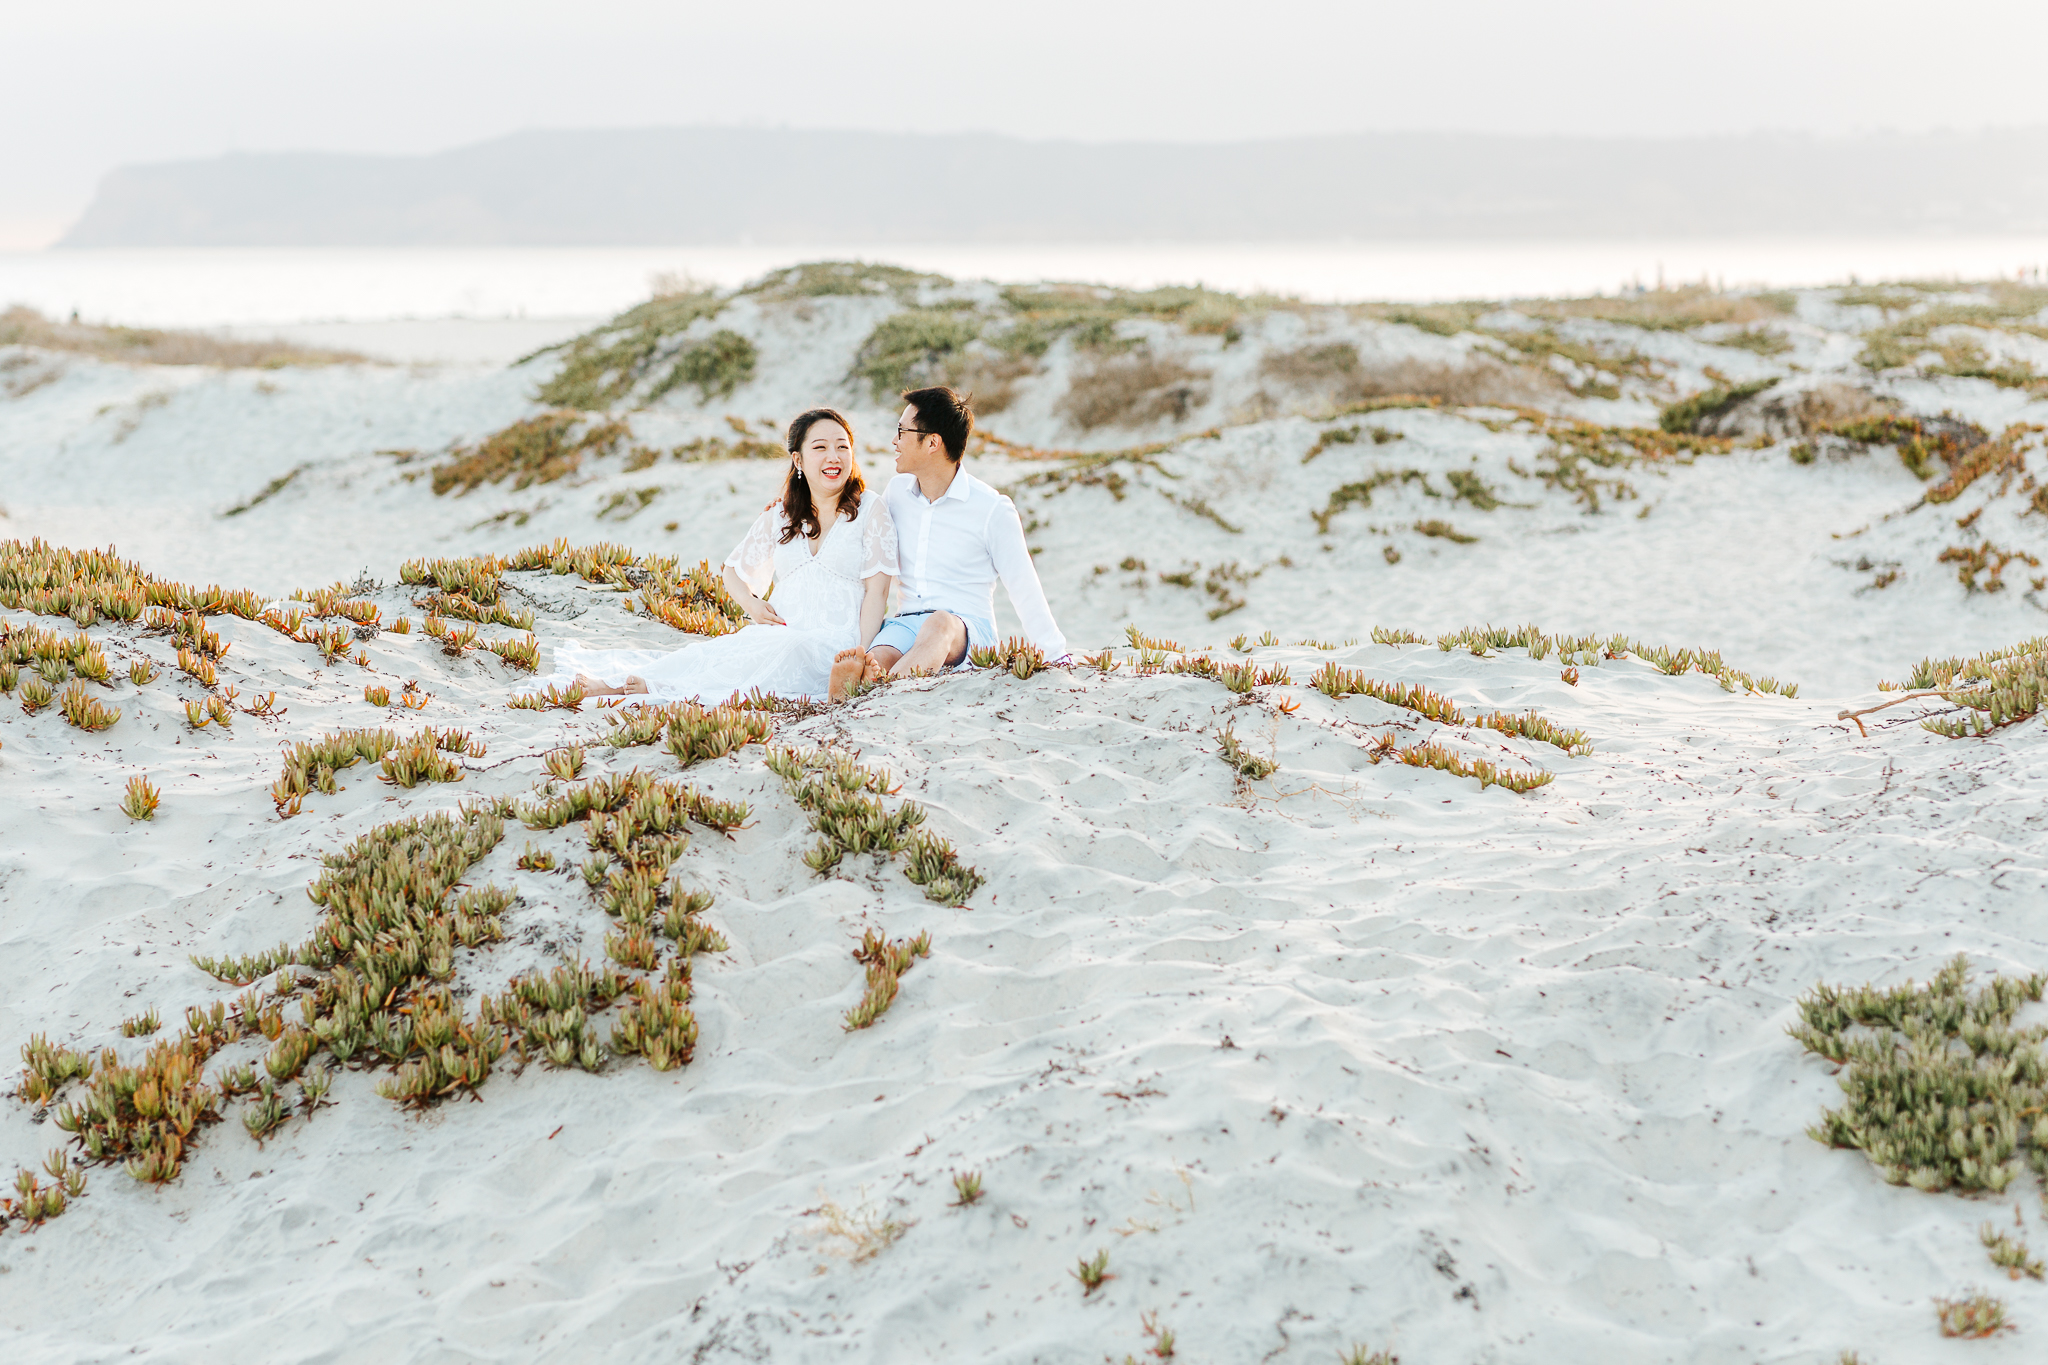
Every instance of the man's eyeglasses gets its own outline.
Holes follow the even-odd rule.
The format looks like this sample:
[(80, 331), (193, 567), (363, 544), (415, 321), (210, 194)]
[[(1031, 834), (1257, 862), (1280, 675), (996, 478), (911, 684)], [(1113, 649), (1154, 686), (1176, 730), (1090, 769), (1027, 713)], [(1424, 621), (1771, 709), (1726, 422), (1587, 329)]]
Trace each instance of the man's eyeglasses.
[(920, 435), (935, 434), (923, 429), (913, 428), (907, 428), (899, 424), (896, 430), (898, 440), (907, 434), (916, 434)]

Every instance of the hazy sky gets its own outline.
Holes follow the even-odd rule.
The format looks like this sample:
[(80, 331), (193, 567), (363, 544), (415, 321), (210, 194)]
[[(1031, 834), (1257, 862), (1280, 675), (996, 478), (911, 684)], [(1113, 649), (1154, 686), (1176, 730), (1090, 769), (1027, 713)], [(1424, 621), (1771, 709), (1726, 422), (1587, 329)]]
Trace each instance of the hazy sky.
[(83, 6), (5, 1), (0, 20), (8, 54), (0, 95), (0, 247), (42, 244), (81, 210), (101, 174), (124, 162), (206, 157), (233, 150), (433, 151), (523, 128), (702, 124), (998, 132), (1033, 138), (1202, 140), (1387, 129), (1639, 135), (1788, 130), (1835, 133), (2048, 123), (2048, 88), (2037, 68), (2048, 43), (2048, 6), (2037, 0), (1733, 0), (1647, 4), (1640, 0), (1175, 0), (1007, 0), (1000, 4), (890, 0), (761, 0), (715, 4), (634, 0), (315, 0), (290, 6), (250, 0), (99, 0)]

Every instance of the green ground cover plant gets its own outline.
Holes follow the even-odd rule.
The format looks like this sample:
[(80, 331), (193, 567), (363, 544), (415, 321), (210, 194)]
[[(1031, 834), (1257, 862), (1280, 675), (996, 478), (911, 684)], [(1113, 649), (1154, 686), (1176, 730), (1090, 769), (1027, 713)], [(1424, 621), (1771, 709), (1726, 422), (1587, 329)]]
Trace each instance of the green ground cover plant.
[(1424, 471), (1412, 468), (1398, 470), (1377, 469), (1365, 479), (1345, 483), (1330, 493), (1323, 509), (1309, 512), (1320, 533), (1327, 535), (1331, 533), (1331, 524), (1337, 515), (1353, 506), (1371, 508), (1373, 493), (1387, 485), (1417, 483), (1426, 497), (1443, 497), (1429, 482), (1429, 475)]
[(1015, 321), (1003, 341), (1006, 348), (1040, 355), (1058, 338), (1070, 335), (1079, 346), (1100, 348), (1115, 346), (1118, 323), (1139, 318), (1176, 323), (1196, 335), (1215, 335), (1234, 342), (1246, 319), (1276, 308), (1298, 307), (1293, 301), (1271, 296), (1239, 296), (1195, 286), (1169, 286), (1140, 290), (1081, 284), (1048, 284), (1004, 287), (999, 296)]
[(954, 308), (909, 308), (881, 320), (862, 344), (853, 361), (852, 378), (866, 384), (876, 401), (917, 384), (944, 378), (943, 366), (981, 335), (982, 322), (974, 313)]
[(663, 294), (614, 317), (601, 326), (566, 343), (526, 357), (520, 364), (553, 352), (561, 352), (560, 366), (536, 389), (537, 400), (553, 407), (587, 412), (605, 410), (625, 399), (650, 375), (675, 339), (700, 320), (714, 318), (724, 309), (727, 298), (716, 290), (691, 289)]
[(843, 1029), (848, 1032), (872, 1027), (894, 1002), (900, 990), (901, 979), (919, 958), (928, 958), (930, 954), (930, 934), (923, 932), (911, 939), (888, 941), (877, 930), (869, 929), (852, 956), (865, 967), (865, 987), (862, 997), (846, 1014)]
[(1218, 755), (1239, 781), (1257, 781), (1270, 777), (1280, 769), (1276, 760), (1255, 754), (1245, 748), (1230, 726), (1226, 725), (1218, 733)]
[(926, 292), (950, 286), (952, 281), (943, 276), (891, 265), (858, 261), (823, 261), (803, 263), (776, 270), (734, 292), (736, 297), (752, 295), (767, 300), (779, 301), (842, 296), (863, 297), (888, 296), (907, 304)]
[(511, 478), (514, 490), (522, 490), (536, 483), (550, 483), (578, 472), (585, 457), (611, 455), (632, 435), (629, 426), (621, 420), (594, 418), (573, 406), (560, 407), (513, 423), (472, 446), (457, 446), (450, 459), (431, 470), (431, 484), (435, 495), (466, 494), (486, 483), (496, 484)]
[(1934, 696), (1965, 710), (1961, 716), (1932, 717), (1921, 722), (1923, 728), (1949, 738), (1979, 737), (2038, 716), (2044, 693), (2048, 688), (2048, 636), (2027, 639), (2013, 646), (1964, 658), (1922, 659), (1903, 684), (1880, 681), (1879, 690), (1904, 692), (1904, 696), (1860, 712), (1842, 712), (1839, 718), (1849, 718), (1915, 698)]
[(667, 374), (654, 384), (647, 395), (649, 403), (686, 384), (697, 388), (700, 403), (708, 403), (712, 397), (728, 397), (739, 387), (753, 379), (759, 359), (758, 349), (750, 339), (729, 329), (720, 329), (704, 339), (684, 346)]
[(884, 858), (906, 853), (906, 877), (921, 886), (928, 900), (960, 907), (986, 881), (974, 868), (960, 861), (952, 843), (919, 828), (926, 816), (922, 808), (907, 800), (892, 812), (878, 799), (896, 789), (887, 771), (864, 767), (850, 757), (822, 748), (803, 751), (787, 748), (771, 751), (766, 765), (782, 779), (820, 837), (803, 861), (819, 876), (830, 872), (846, 856), (867, 853)]
[(1664, 407), (1659, 413), (1659, 426), (1664, 432), (1697, 434), (1709, 423), (1719, 418), (1743, 401), (1776, 385), (1778, 378), (1773, 377), (1736, 384), (1723, 383)]
[(2048, 1176), (2048, 1060), (2039, 1049), (2048, 1027), (2016, 1027), (2014, 1017), (2023, 1004), (2041, 999), (2048, 976), (1992, 977), (1972, 991), (1968, 959), (1958, 955), (1924, 985), (1910, 981), (1896, 988), (1815, 986), (1798, 1001), (1799, 1021), (1788, 1030), (1805, 1050), (1835, 1065), (1845, 1100), (1839, 1109), (1826, 1110), (1808, 1135), (1832, 1147), (1860, 1150), (1889, 1182), (1923, 1190), (2004, 1191), (2022, 1163)]
[[(2048, 289), (2002, 281), (1972, 289), (1982, 297), (1977, 301), (1923, 301), (1901, 293), (1889, 302), (1890, 311), (1904, 311), (1904, 315), (1864, 334), (1865, 346), (1857, 361), (1871, 370), (1880, 371), (1911, 366), (1924, 352), (1945, 350), (1932, 336), (1943, 328), (1966, 327), (2048, 336), (2048, 326), (2032, 320), (2048, 305)], [(1968, 350), (1946, 355), (1936, 369), (1944, 372), (1959, 361), (1967, 364)], [(1964, 343), (1981, 358), (1981, 348)]]
[[(1575, 636), (1547, 634), (1532, 624), (1513, 629), (1488, 626), (1443, 633), (1434, 641), (1442, 652), (1462, 648), (1482, 657), (1494, 650), (1524, 647), (1532, 659), (1543, 660), (1554, 650), (1562, 663), (1599, 665), (1603, 659), (1615, 660), (1633, 656), (1674, 677), (1697, 671), (1714, 677), (1725, 691), (1742, 690), (1794, 698), (1799, 686), (1769, 677), (1760, 678), (1732, 666), (1715, 650), (1651, 646), (1624, 636)], [(1422, 643), (1422, 639), (1409, 631), (1375, 628), (1372, 637), (1375, 644)]]

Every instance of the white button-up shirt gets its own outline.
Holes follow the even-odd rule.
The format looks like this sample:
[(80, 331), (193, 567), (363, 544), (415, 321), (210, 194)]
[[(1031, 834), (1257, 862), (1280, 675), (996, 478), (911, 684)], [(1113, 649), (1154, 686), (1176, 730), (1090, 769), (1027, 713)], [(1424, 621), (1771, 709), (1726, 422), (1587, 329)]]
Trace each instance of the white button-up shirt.
[[(915, 475), (899, 474), (886, 486), (885, 497), (898, 537), (902, 613), (943, 609), (965, 618), (994, 622), (994, 584), (999, 577), (1028, 636), (1050, 661), (1065, 657), (1069, 651), (1049, 606), (1026, 543), (1019, 515), (1010, 499), (961, 468), (937, 501), (926, 500)], [(975, 644), (998, 643), (976, 639)]]

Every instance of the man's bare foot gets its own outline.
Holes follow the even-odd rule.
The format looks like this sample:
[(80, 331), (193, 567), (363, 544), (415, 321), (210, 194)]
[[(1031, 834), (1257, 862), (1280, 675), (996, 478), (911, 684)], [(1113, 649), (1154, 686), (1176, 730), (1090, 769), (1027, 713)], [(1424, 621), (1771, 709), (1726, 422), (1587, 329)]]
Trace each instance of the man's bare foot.
[(872, 678), (875, 665), (864, 650), (856, 648), (842, 651), (836, 656), (829, 675), (828, 698), (833, 701), (844, 700), (854, 682)]
[(865, 656), (864, 669), (862, 676), (864, 682), (880, 682), (886, 680), (889, 674), (889, 668), (874, 656)]

